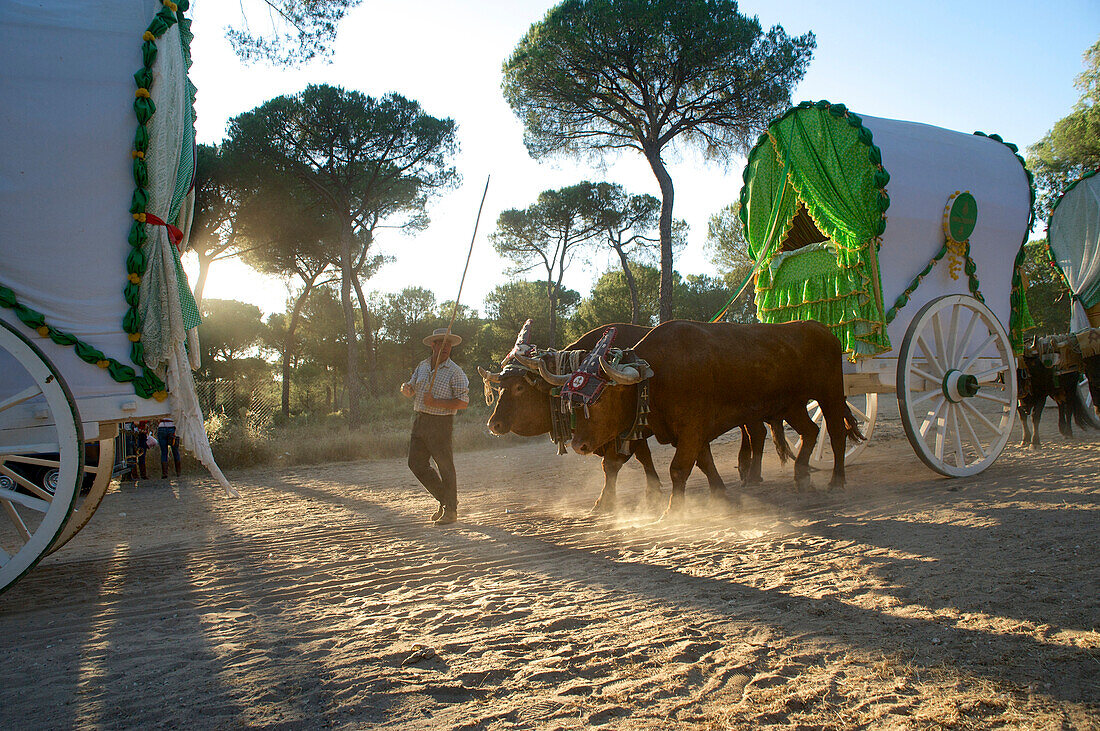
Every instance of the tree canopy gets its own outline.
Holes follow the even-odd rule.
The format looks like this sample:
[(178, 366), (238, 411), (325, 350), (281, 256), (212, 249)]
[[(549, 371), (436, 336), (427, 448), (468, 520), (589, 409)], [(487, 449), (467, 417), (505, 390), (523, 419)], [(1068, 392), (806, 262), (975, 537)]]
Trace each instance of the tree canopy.
[[(724, 280), (727, 291), (727, 298), (737, 293), (746, 279), (753, 271), (754, 262), (748, 251), (748, 246), (739, 214), (740, 202), (728, 205), (712, 216), (708, 222), (708, 231), (705, 249)], [(756, 312), (753, 284), (750, 283), (731, 305), (724, 320), (736, 322), (756, 322)], [(717, 309), (710, 314), (717, 313)]]
[(1087, 173), (1100, 168), (1100, 40), (1083, 53), (1085, 69), (1076, 79), (1075, 86), (1081, 93), (1081, 97), (1070, 114), (1056, 122), (1052, 130), (1036, 143), (1028, 147), (1027, 165), (1035, 175), (1039, 196), (1037, 203), (1037, 213), (1042, 219), (1048, 217), (1057, 198), (1069, 184)]
[(382, 220), (394, 228), (420, 228), (427, 222), (425, 210), (429, 197), (457, 183), (458, 175), (450, 162), (457, 149), (454, 120), (434, 118), (423, 111), (418, 103), (393, 92), (379, 99), (328, 85), (311, 85), (298, 94), (277, 97), (231, 121), (226, 145), (238, 160), (246, 160), (276, 175), (294, 177), (315, 196), (320, 208), (330, 214), (338, 225), (341, 292), (347, 350), (346, 388), (351, 423), (360, 421), (358, 340), (351, 296), (353, 288), (362, 305), (364, 301), (358, 280), (375, 230)]
[(528, 31), (504, 65), (503, 95), (525, 127), (525, 143), (533, 158), (554, 154), (596, 154), (627, 149), (642, 152), (656, 177), (663, 197), (659, 226), (661, 245), (660, 317), (663, 321), (672, 317), (672, 231), (674, 187), (663, 158), (665, 148), (675, 142), (698, 146), (710, 155), (723, 160), (736, 151), (745, 152), (770, 119), (789, 106), (791, 88), (803, 77), (817, 42), (811, 32), (791, 39), (778, 24), (765, 33), (757, 18), (739, 14), (735, 0), (564, 0)]
[(601, 215), (603, 209), (595, 184), (585, 181), (575, 185), (540, 193), (535, 203), (523, 210), (513, 209), (503, 211), (498, 217), (497, 230), (489, 236), (497, 252), (516, 263), (511, 273), (522, 273), (538, 269), (543, 275), (550, 340), (556, 341), (558, 334), (558, 307), (564, 275), (580, 252), (604, 235), (604, 225)]
[(265, 61), (280, 65), (297, 65), (319, 58), (330, 58), (339, 23), (349, 11), (359, 5), (361, 0), (242, 0), (240, 24), (227, 28), (227, 37), (238, 56), (245, 61)]

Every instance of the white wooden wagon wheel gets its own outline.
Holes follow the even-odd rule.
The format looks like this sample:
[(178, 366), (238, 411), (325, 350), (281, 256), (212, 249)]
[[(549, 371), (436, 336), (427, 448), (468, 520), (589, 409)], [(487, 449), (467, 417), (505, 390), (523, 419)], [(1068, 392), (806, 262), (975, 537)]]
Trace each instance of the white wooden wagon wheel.
[[(6, 323), (0, 320), (0, 352), (8, 363), (16, 362), (2, 374), (5, 384), (12, 387), (11, 394), (0, 400), (0, 473), (7, 486), (0, 489), (0, 593), (14, 583), (43, 557), (63, 529), (78, 494), (83, 475), (83, 442), (81, 425), (72, 395), (55, 368), (36, 346)], [(58, 473), (53, 493), (27, 478), (16, 467), (20, 465), (31, 467), (57, 467)], [(58, 454), (57, 459), (40, 459), (35, 454)]]
[(897, 394), (904, 430), (918, 457), (933, 470), (948, 476), (967, 476), (980, 473), (996, 460), (1008, 440), (1014, 421), (1017, 395), (1013, 352), (1007, 333), (992, 312), (977, 299), (964, 295), (947, 295), (928, 302), (914, 317), (905, 335), (898, 361)]
[[(846, 399), (849, 407), (857, 420), (859, 429), (865, 438), (862, 442), (846, 441), (845, 464), (851, 464), (867, 446), (871, 439), (877, 418), (878, 393), (850, 394)], [(810, 416), (819, 430), (818, 437), (809, 459), (810, 469), (819, 470), (832, 469), (834, 459), (822, 411), (817, 401), (811, 400), (807, 407)], [(799, 436), (793, 445), (787, 440), (789, 448), (795, 456), (802, 447), (802, 440)], [(788, 426), (788, 432), (793, 432)]]
[(94, 475), (93, 481), (82, 500), (78, 500), (79, 506), (73, 509), (61, 532), (47, 553), (55, 552), (75, 536), (90, 520), (101, 503), (106, 493), (113, 475), (115, 452), (115, 439), (105, 438), (98, 442), (98, 463), (94, 465), (85, 465), (83, 469), (86, 474)]

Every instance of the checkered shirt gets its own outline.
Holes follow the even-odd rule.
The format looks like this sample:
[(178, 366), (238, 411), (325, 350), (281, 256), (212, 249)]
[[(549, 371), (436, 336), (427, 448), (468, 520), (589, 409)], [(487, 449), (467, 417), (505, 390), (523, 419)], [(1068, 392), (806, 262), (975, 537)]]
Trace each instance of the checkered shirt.
[[(460, 399), (469, 403), (469, 380), (462, 370), (451, 360), (447, 359), (438, 367), (432, 389), (433, 397), (440, 400)], [(452, 415), (458, 412), (454, 409), (442, 409), (426, 406), (424, 402), (424, 397), (432, 377), (430, 358), (426, 358), (418, 364), (409, 381), (415, 391), (414, 400), (414, 411), (435, 415)]]

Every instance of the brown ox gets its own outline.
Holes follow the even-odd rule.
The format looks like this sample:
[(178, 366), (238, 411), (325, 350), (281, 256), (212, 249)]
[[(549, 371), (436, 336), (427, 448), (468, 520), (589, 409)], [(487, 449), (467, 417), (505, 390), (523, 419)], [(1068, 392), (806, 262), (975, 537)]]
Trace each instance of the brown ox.
[[(486, 384), (497, 389), (496, 405), (487, 422), (490, 432), (498, 436), (510, 432), (523, 436), (537, 436), (551, 432), (550, 409), (554, 407), (550, 393), (551, 385), (541, 378), (518, 370), (493, 373), (479, 367), (479, 372)], [(619, 453), (613, 440), (594, 449), (593, 453), (601, 456), (605, 480), (604, 486), (593, 508), (594, 512), (610, 512), (615, 508), (617, 474), (632, 455), (642, 464), (646, 477), (646, 499), (653, 505), (661, 498), (660, 479), (653, 463), (647, 439), (627, 442), (627, 454)], [(766, 432), (763, 422), (742, 428), (742, 438), (738, 464), (741, 480), (750, 483), (759, 482), (763, 448)], [(624, 323), (612, 323), (590, 331), (574, 342), (566, 346), (565, 350), (581, 350), (586, 352), (594, 347), (608, 327), (616, 327), (615, 347), (630, 348), (651, 331), (650, 327)], [(714, 465), (709, 443), (699, 453), (696, 462), (707, 477), (712, 493), (724, 493), (725, 486)], [(787, 459), (786, 441), (776, 438), (776, 447), (781, 459)], [(781, 434), (781, 423), (773, 427), (773, 434)]]
[(735, 426), (783, 418), (803, 437), (795, 468), (796, 486), (800, 489), (810, 486), (808, 461), (819, 432), (806, 410), (808, 400), (817, 400), (823, 412), (835, 459), (830, 488), (843, 487), (845, 438), (862, 439), (845, 401), (841, 343), (825, 326), (813, 321), (778, 324), (741, 324), (670, 321), (655, 328), (632, 349), (649, 367), (612, 366), (602, 359), (601, 366), (612, 382), (589, 408), (589, 417), (577, 409), (572, 447), (578, 454), (592, 454), (634, 422), (637, 384), (650, 374), (650, 402), (649, 427), (660, 443), (671, 443), (677, 448), (670, 467), (673, 488), (668, 511), (675, 512), (682, 508), (686, 480), (701, 451), (714, 439)]

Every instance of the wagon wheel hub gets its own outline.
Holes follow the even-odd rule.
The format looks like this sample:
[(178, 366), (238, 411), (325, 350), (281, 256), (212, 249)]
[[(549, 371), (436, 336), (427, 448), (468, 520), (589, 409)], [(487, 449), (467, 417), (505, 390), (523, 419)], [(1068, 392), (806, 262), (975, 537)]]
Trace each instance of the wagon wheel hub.
[(974, 397), (979, 391), (978, 379), (973, 375), (961, 372), (957, 370), (950, 370), (945, 376), (942, 383), (943, 392), (949, 401), (953, 403), (959, 403), (964, 399)]

